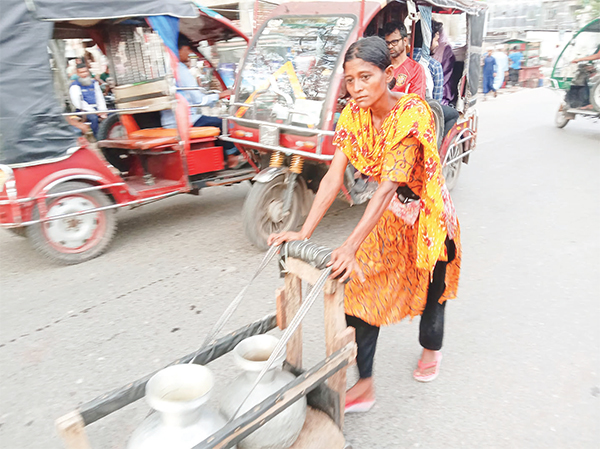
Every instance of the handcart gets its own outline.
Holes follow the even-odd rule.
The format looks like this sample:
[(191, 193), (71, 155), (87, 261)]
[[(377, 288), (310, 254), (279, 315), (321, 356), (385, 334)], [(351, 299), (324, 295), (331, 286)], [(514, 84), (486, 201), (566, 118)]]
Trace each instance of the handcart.
[[(204, 348), (173, 361), (171, 365), (193, 362), (203, 366), (233, 350), (238, 343), (251, 336), (266, 333), (277, 327), (289, 331), (285, 368), (299, 377), (249, 411), (231, 421), (219, 431), (192, 449), (223, 449), (232, 447), (305, 395), (309, 406), (304, 426), (292, 449), (350, 449), (350, 445), (344, 440), (343, 432), (347, 368), (354, 363), (356, 352), (354, 329), (346, 326), (344, 311), (344, 285), (328, 278), (330, 271), (326, 266), (332, 250), (306, 242), (290, 242), (281, 247), (281, 263), (285, 286), (276, 290), (276, 312), (220, 338), (212, 340)], [(86, 427), (103, 418), (142, 398), (146, 384), (155, 372), (125, 386), (91, 400), (56, 421), (57, 428), (68, 449), (91, 449), (93, 446), (86, 433)], [(307, 370), (303, 368), (301, 319), (312, 303), (321, 289), (324, 293), (325, 337), (326, 358)], [(303, 305), (302, 281), (314, 286)]]

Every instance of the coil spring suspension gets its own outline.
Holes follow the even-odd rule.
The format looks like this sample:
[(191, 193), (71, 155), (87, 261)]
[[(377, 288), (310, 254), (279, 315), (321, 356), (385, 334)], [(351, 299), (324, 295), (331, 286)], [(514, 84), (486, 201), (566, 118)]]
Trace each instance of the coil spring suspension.
[(269, 166), (272, 167), (281, 167), (283, 164), (285, 159), (285, 155), (281, 152), (277, 151), (278, 152), (273, 152), (271, 156)]
[(295, 154), (292, 158), (290, 165), (290, 171), (293, 173), (300, 175), (302, 172), (304, 163), (304, 159), (300, 156)]

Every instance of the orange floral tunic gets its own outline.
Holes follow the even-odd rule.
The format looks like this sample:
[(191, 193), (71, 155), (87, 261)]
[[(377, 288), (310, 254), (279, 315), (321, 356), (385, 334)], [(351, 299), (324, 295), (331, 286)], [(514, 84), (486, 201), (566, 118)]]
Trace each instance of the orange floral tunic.
[[(421, 199), (418, 220), (410, 226), (388, 208), (357, 251), (357, 260), (365, 275), (365, 283), (354, 277), (346, 287), (345, 309), (347, 314), (357, 317), (370, 324), (377, 326), (395, 323), (408, 316), (412, 317), (422, 314), (426, 303), (428, 289), (434, 267), (438, 260), (447, 261), (445, 241), (448, 235), (448, 215), (444, 201), (451, 202), (444, 184), (439, 156), (436, 147), (435, 127), (432, 113), (428, 105), (415, 94), (402, 97), (384, 120), (380, 132), (373, 127), (371, 111), (361, 109), (352, 101), (344, 108), (336, 129), (334, 143), (349, 159), (350, 163), (362, 173), (372, 177), (378, 182), (387, 180), (408, 185)], [(456, 297), (460, 268), (461, 255), (459, 226), (457, 220), (452, 230), (456, 251), (456, 258), (448, 264), (446, 272), (446, 288), (439, 303)]]

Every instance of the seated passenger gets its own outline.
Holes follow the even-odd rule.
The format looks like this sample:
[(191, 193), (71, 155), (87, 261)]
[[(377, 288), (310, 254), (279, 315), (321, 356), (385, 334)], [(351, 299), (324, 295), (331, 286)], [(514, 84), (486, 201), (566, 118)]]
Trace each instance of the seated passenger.
[(456, 59), (447, 36), (444, 31), (442, 23), (432, 20), (432, 32), (431, 55), (434, 59), (438, 61), (442, 66), (444, 78), (443, 87), (443, 97), (441, 103), (448, 106), (454, 99), (451, 87), (451, 80)]
[[(429, 55), (428, 58), (428, 65), (433, 81), (432, 98), (440, 103), (444, 114), (444, 136), (450, 131), (459, 118), (459, 113), (453, 107), (443, 104), (442, 103), (443, 97), (444, 75), (441, 63)], [(423, 42), (423, 37), (421, 29), (421, 23), (419, 20), (415, 25), (413, 30), (414, 36), (414, 43), (413, 58), (418, 62), (423, 56), (422, 52)]]
[(69, 95), (73, 106), (77, 112), (91, 112), (86, 116), (86, 120), (90, 122), (94, 136), (97, 136), (100, 119), (106, 118), (106, 114), (97, 114), (97, 112), (106, 111), (107, 109), (104, 97), (101, 90), (100, 85), (91, 75), (89, 70), (85, 63), (79, 63), (77, 66), (77, 79), (74, 80), (69, 89)]
[(398, 22), (391, 22), (385, 25), (384, 30), (385, 40), (389, 48), (393, 67), (395, 84), (392, 88), (393, 91), (408, 93), (415, 93), (425, 99), (426, 93), (426, 86), (424, 68), (407, 56), (408, 34), (405, 26)]
[[(177, 83), (178, 87), (199, 87), (197, 81), (186, 65), (190, 59), (189, 55), (193, 53), (191, 41), (181, 33), (178, 40), (179, 57), (180, 61), (178, 65), (178, 79)], [(199, 91), (193, 90), (187, 90), (178, 92), (184, 96), (190, 105), (210, 105), (222, 98), (229, 97), (232, 92), (228, 89), (216, 94), (204, 94)], [(223, 122), (221, 118), (201, 115), (197, 112), (197, 108), (190, 108), (190, 122), (193, 127), (217, 127), (222, 131)], [(228, 168), (238, 168), (245, 164), (245, 159), (240, 155), (236, 147), (231, 142), (221, 142), (226, 156)], [(161, 123), (164, 128), (177, 128), (175, 116), (171, 109), (161, 111)]]

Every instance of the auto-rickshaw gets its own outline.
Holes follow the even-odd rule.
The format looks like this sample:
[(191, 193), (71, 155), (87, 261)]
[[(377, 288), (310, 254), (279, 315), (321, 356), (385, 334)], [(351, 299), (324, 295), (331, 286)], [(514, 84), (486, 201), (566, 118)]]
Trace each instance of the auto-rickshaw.
[[(456, 184), (462, 163), (467, 163), (476, 146), (478, 115), (474, 107), (480, 75), (480, 59), (486, 4), (469, 0), (390, 0), (386, 2), (355, 1), (341, 2), (286, 2), (274, 10), (252, 39), (238, 74), (235, 93), (228, 118), (227, 135), (222, 138), (253, 154), (268, 166), (256, 176), (243, 210), (243, 221), (246, 234), (250, 241), (258, 247), (265, 248), (268, 234), (296, 228), (310, 205), (312, 192), (316, 192), (335, 151), (332, 141), (337, 119), (347, 100), (342, 83), (342, 60), (347, 48), (360, 37), (379, 35), (385, 23), (391, 20), (414, 23), (420, 19), (423, 35), (431, 37), (431, 14), (465, 15), (467, 35), (454, 68), (453, 88), (457, 93), (455, 106), (461, 115), (458, 122), (444, 137), (441, 132), (443, 125), (440, 106), (434, 100), (429, 101), (435, 113), (438, 132), (438, 146), (444, 166), (443, 172), (449, 189)], [(342, 196), (353, 205), (368, 200), (372, 186), (355, 178), (353, 169), (349, 166)]]
[[(212, 89), (222, 90), (229, 87), (219, 72), (220, 66), (230, 69), (244, 52), (248, 38), (224, 17), (191, 1), (179, 0), (108, 2), (87, 1), (7, 0), (3, 4), (0, 26), (2, 37), (0, 55), (0, 226), (27, 237), (36, 249), (57, 262), (74, 264), (96, 257), (106, 249), (116, 230), (115, 209), (142, 205), (182, 193), (196, 193), (205, 186), (228, 185), (251, 179), (258, 171), (257, 165), (235, 170), (225, 169), (222, 146), (217, 140), (220, 130), (214, 127), (191, 128), (189, 121), (190, 106), (177, 88), (177, 40), (179, 31), (200, 46), (196, 54), (213, 73)], [(64, 110), (55, 91), (49, 56), (54, 69), (65, 63), (51, 51), (57, 41), (74, 38), (93, 40), (107, 57), (114, 82), (116, 110), (103, 112), (111, 114), (101, 127), (102, 137), (95, 149), (68, 124), (64, 118), (79, 114)], [(177, 129), (161, 129), (160, 111), (172, 109), (177, 117)], [(113, 165), (106, 164), (101, 151)], [(231, 56), (232, 47), (240, 54)]]
[[(555, 123), (557, 127), (562, 128), (578, 116), (596, 119), (600, 118), (600, 60), (590, 60), (593, 55), (597, 55), (600, 51), (600, 18), (596, 18), (585, 26), (575, 34), (561, 52), (554, 65), (550, 80), (553, 88), (565, 91), (565, 97), (556, 114)], [(576, 63), (573, 61), (581, 59), (585, 60)]]

